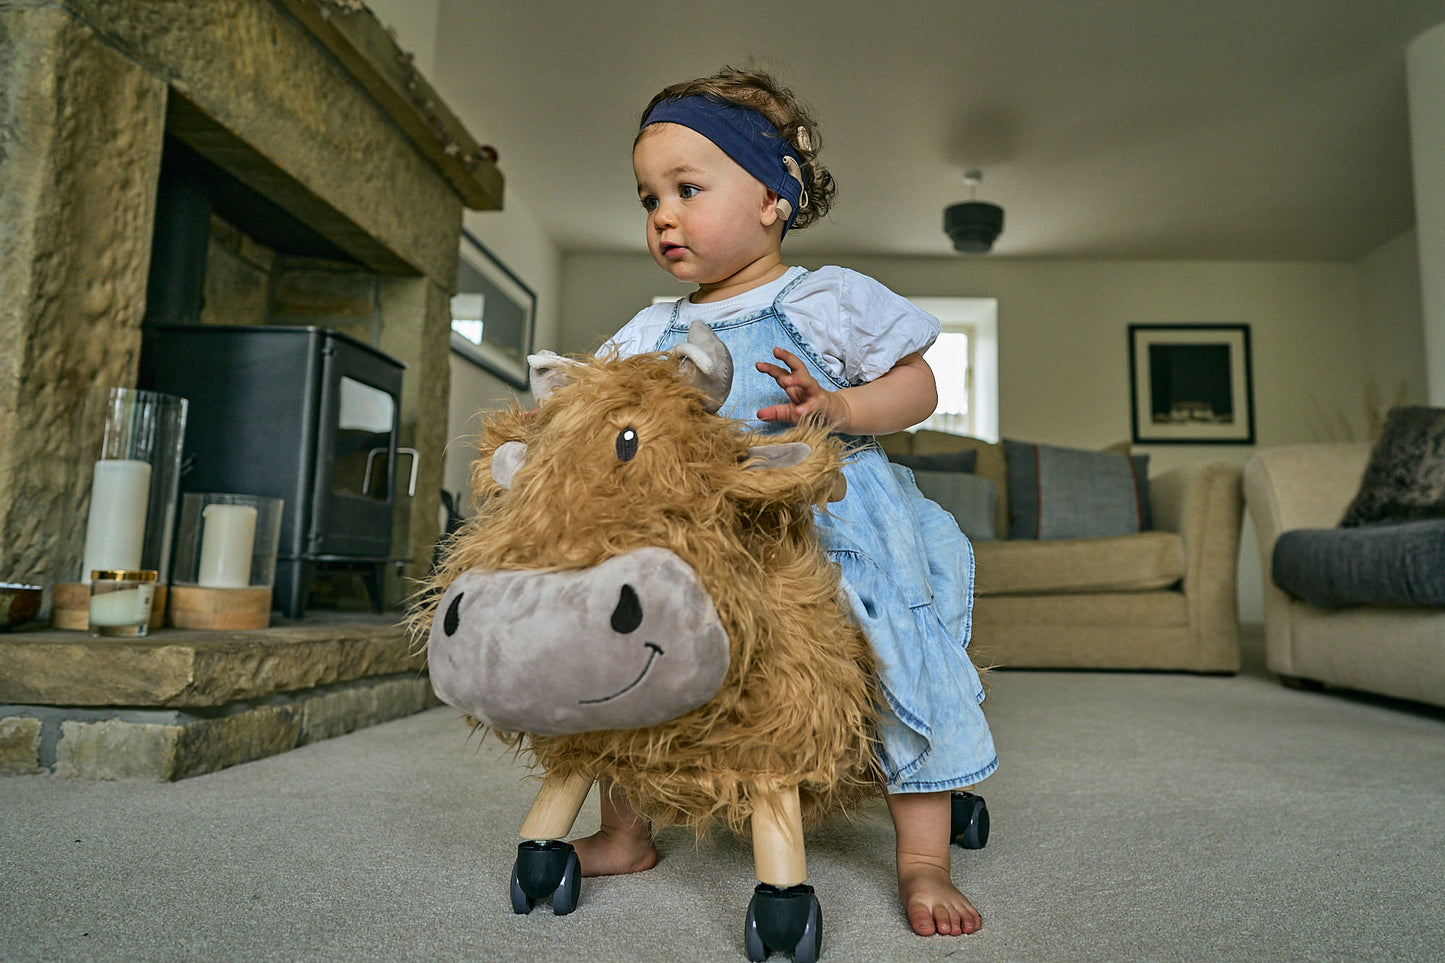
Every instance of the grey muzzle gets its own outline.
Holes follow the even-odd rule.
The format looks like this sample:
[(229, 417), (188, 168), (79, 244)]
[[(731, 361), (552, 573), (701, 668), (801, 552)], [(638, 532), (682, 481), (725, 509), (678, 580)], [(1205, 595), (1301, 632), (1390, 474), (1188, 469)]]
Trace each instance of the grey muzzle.
[(666, 548), (644, 548), (610, 559), (590, 569), (578, 571), (468, 571), (455, 580), (439, 603), (429, 637), (428, 662), (433, 688), (442, 700), (499, 729), (547, 735), (640, 728), (671, 720), (708, 702), (720, 689), (730, 662), (729, 640), (710, 599), (689, 565)]

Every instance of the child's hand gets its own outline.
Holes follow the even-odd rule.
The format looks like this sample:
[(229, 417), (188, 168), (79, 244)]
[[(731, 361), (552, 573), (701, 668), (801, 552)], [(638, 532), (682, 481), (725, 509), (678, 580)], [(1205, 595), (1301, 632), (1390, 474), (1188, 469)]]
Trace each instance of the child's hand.
[(832, 392), (822, 388), (800, 360), (794, 355), (779, 347), (774, 349), (773, 355), (787, 365), (787, 370), (768, 362), (756, 362), (757, 370), (773, 378), (788, 396), (790, 403), (770, 406), (759, 410), (756, 417), (764, 421), (781, 421), (796, 424), (808, 415), (818, 415), (831, 429), (840, 430), (847, 423), (849, 412), (848, 403), (839, 392)]

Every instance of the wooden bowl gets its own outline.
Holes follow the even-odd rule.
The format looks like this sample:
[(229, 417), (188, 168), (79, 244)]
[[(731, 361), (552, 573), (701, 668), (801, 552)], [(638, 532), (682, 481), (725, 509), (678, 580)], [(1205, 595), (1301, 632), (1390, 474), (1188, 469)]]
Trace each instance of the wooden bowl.
[(41, 605), (43, 590), (41, 586), (10, 583), (0, 583), (0, 623), (3, 623), (3, 630), (8, 630), (25, 624), (34, 619), (38, 613)]

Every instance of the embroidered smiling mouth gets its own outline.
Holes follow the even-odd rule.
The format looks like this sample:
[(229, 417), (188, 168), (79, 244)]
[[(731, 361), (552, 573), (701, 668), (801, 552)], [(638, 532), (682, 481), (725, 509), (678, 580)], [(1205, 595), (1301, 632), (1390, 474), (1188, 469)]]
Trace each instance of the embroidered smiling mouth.
[(610, 695), (601, 698), (579, 700), (579, 705), (593, 705), (608, 702), (620, 697), (638, 686), (647, 675), (657, 657), (665, 654), (663, 648), (653, 643), (649, 642), (644, 645), (649, 651), (647, 662), (637, 677), (625, 687)]

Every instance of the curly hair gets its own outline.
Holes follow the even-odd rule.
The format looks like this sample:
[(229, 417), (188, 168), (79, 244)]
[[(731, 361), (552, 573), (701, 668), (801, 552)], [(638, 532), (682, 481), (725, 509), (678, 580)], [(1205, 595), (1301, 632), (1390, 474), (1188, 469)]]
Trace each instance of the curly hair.
[(648, 115), (660, 101), (691, 96), (702, 96), (751, 108), (766, 117), (801, 157), (806, 197), (791, 228), (800, 231), (825, 216), (831, 208), (836, 191), (836, 184), (830, 172), (816, 160), (823, 144), (817, 123), (796, 96), (767, 73), (726, 67), (714, 75), (671, 85), (654, 96), (643, 112), (639, 127), (639, 136)]

